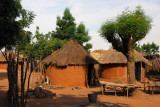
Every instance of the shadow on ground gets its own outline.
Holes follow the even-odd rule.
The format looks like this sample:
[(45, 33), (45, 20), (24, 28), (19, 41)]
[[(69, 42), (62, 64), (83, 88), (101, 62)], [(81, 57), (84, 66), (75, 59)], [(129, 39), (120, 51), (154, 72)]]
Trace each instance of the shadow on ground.
[(7, 96), (7, 91), (5, 91), (1, 90), (3, 87), (1, 86), (0, 85), (0, 107), (9, 107)]
[[(160, 94), (160, 87), (154, 87), (153, 90), (153, 94)], [(139, 90), (147, 94), (152, 94), (152, 89), (151, 87), (150, 92), (148, 89), (148, 87), (145, 91), (142, 89), (143, 90)]]
[(7, 79), (8, 77), (6, 72), (0, 72), (0, 80)]
[[(85, 107), (89, 107), (89, 106), (91, 107), (91, 105), (89, 103), (87, 95), (82, 97), (78, 97), (73, 95), (68, 95), (60, 94), (62, 95), (57, 95), (59, 96), (52, 98), (54, 99), (38, 99), (32, 98), (34, 99), (29, 99), (27, 106), (30, 107), (45, 107), (43, 106), (48, 107), (82, 107), (80, 106)], [(97, 103), (92, 105), (92, 107), (122, 107), (120, 106), (126, 107), (129, 105), (123, 104), (115, 104), (107, 102), (102, 102), (97, 100)]]

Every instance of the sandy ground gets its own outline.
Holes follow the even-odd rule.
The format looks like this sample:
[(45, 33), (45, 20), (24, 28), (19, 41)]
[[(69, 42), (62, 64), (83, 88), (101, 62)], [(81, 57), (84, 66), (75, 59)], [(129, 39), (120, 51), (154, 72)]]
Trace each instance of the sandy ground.
[(86, 105), (90, 102), (88, 102), (88, 97), (87, 95), (92, 93), (96, 93), (98, 94), (98, 98), (97, 99), (98, 103), (103, 103), (101, 104), (108, 103), (112, 103), (120, 106), (129, 107), (159, 107), (160, 105), (160, 94), (156, 94), (152, 95), (144, 93), (145, 92), (138, 91), (137, 95), (136, 96), (127, 98), (126, 96), (123, 96), (119, 94), (118, 96), (114, 96), (114, 94), (113, 92), (105, 93), (106, 95), (101, 96), (101, 88), (89, 88), (77, 90), (72, 90), (68, 88), (69, 89), (53, 90), (51, 91), (57, 94), (57, 96), (52, 99), (30, 99), (30, 101), (28, 103), (28, 107), (32, 107), (37, 106), (42, 107), (44, 106), (49, 107), (58, 106), (74, 104), (75, 105)]
[[(126, 98), (128, 97), (121, 95), (119, 92), (118, 96), (114, 96), (114, 93), (112, 92), (104, 93), (106, 94), (102, 96), (101, 93), (101, 88), (99, 87), (97, 88), (88, 88), (77, 90), (72, 90), (71, 88), (57, 89), (52, 89), (51, 91), (54, 93), (56, 93), (56, 97), (43, 99), (37, 99), (34, 97), (33, 96), (29, 98), (27, 105), (27, 107), (59, 107), (63, 106), (72, 107), (71, 105), (86, 105), (89, 103), (88, 100), (88, 94), (94, 93), (98, 94), (97, 101), (97, 102), (102, 104), (107, 103), (112, 103), (120, 106), (127, 107), (159, 107), (160, 105), (160, 88), (156, 91), (154, 95), (151, 95), (146, 93), (141, 90), (140, 89), (136, 95), (137, 96)], [(6, 95), (8, 88), (8, 81), (6, 77), (5, 78), (6, 74), (5, 72), (0, 72), (0, 107), (7, 107), (8, 105), (6, 97)]]
[(8, 107), (7, 96), (6, 98), (8, 87), (8, 82), (7, 75), (6, 71), (0, 71), (0, 107)]

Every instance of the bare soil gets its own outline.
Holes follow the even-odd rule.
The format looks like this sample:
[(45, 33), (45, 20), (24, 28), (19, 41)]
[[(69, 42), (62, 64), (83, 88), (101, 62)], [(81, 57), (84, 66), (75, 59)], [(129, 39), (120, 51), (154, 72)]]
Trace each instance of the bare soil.
[[(95, 87), (93, 88), (85, 88), (78, 90), (72, 90), (71, 88), (55, 89), (49, 89), (54, 93), (56, 93), (56, 97), (51, 98), (39, 99), (35, 98), (34, 96), (30, 96), (30, 97), (28, 100), (27, 107), (57, 107), (66, 106), (64, 107), (84, 106), (89, 104), (88, 98), (88, 94), (94, 93), (98, 94), (97, 101), (98, 104), (104, 104), (108, 103), (109, 104), (113, 104), (124, 107), (159, 107), (160, 103), (160, 88), (155, 88), (155, 94), (153, 95), (146, 93), (148, 92), (143, 92), (143, 89), (139, 89), (136, 95), (133, 97), (130, 96), (129, 98), (120, 93), (117, 94), (117, 96), (114, 96), (114, 92), (113, 91), (105, 93), (106, 94), (102, 96), (101, 93), (101, 88), (99, 87)], [(0, 107), (8, 107), (8, 104), (6, 96), (8, 88), (8, 82), (6, 72), (0, 72)]]

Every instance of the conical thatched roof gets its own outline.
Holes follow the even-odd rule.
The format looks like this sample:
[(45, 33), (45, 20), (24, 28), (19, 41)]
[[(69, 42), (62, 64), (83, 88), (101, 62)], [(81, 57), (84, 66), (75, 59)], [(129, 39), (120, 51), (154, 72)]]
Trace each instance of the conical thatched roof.
[(100, 50), (95, 50), (90, 53), (91, 56), (95, 59), (96, 59), (96, 60), (106, 52), (106, 50), (98, 49)]
[(99, 63), (102, 64), (114, 64), (112, 63), (117, 64), (121, 64), (119, 63), (124, 64), (128, 63), (127, 62), (127, 59), (124, 54), (112, 48), (111, 48), (105, 52), (100, 58), (98, 58)]
[(150, 61), (145, 58), (144, 57), (141, 53), (135, 50), (134, 51), (136, 59), (136, 62), (143, 62), (148, 65), (151, 65), (151, 63), (149, 62)]
[[(110, 50), (106, 50), (108, 51), (102, 55), (98, 60), (100, 64), (126, 64), (127, 63), (127, 59), (125, 55), (123, 53), (116, 50), (112, 48), (108, 49)], [(143, 62), (149, 65), (150, 65), (150, 62), (142, 56), (139, 52), (135, 51), (134, 50), (136, 62)]]
[(95, 59), (88, 54), (85, 50), (78, 42), (71, 40), (68, 42), (61, 48), (54, 53), (44, 59), (43, 62), (44, 63), (47, 65), (52, 64), (54, 64), (58, 66), (76, 65), (83, 65), (94, 64), (98, 63)]

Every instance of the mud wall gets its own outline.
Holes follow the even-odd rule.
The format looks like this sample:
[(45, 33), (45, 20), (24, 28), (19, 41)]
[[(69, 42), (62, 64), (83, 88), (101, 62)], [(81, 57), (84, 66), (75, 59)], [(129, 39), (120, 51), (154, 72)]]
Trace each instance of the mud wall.
[(57, 87), (79, 87), (83, 88), (81, 87), (86, 87), (86, 79), (88, 68), (87, 66), (72, 66), (62, 67), (64, 68), (60, 67), (57, 67), (53, 65), (52, 67), (51, 65), (47, 68), (46, 73), (50, 80), (50, 83), (54, 84)]
[(118, 82), (127, 83), (127, 66), (126, 65), (114, 64), (108, 64), (106, 65), (100, 65), (101, 69), (100, 73), (101, 72), (100, 76), (101, 78), (102, 79), (109, 82)]
[(8, 64), (4, 62), (5, 63), (1, 62), (0, 63), (0, 70), (7, 70)]

